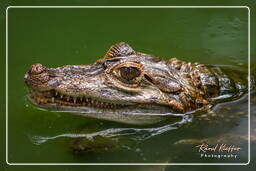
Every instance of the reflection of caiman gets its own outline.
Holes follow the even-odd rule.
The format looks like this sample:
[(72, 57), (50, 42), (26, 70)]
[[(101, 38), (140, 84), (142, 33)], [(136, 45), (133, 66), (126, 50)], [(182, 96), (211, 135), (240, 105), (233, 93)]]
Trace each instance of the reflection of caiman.
[[(118, 43), (110, 48), (103, 58), (90, 65), (71, 65), (55, 68), (47, 68), (40, 64), (34, 64), (25, 75), (25, 82), (32, 91), (28, 94), (28, 98), (32, 104), (40, 107), (57, 111), (63, 111), (77, 113), (82, 115), (105, 119), (129, 123), (146, 123), (144, 115), (151, 116), (156, 115), (166, 116), (166, 114), (172, 115), (196, 111), (199, 109), (207, 109), (213, 105), (221, 97), (229, 100), (240, 96), (247, 89), (246, 84), (246, 80), (234, 80), (225, 74), (219, 67), (207, 66), (203, 64), (186, 62), (173, 58), (166, 61), (154, 56), (134, 51), (127, 43)], [(141, 117), (136, 117), (142, 115)]]

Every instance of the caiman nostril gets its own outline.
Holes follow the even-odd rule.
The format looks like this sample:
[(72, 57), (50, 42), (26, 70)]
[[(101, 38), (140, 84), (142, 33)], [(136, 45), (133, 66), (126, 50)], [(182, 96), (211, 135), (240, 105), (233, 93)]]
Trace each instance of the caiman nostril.
[(38, 74), (42, 73), (45, 69), (45, 67), (41, 64), (34, 64), (31, 66), (30, 73), (33, 74)]

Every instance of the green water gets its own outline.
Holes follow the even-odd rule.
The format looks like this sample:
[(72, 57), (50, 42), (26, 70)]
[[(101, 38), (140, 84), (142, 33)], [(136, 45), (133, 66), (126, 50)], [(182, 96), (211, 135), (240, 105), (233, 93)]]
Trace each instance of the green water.
[[(247, 140), (228, 143), (242, 147), (237, 159), (212, 159), (201, 158), (194, 144), (174, 144), (179, 141), (193, 138), (198, 139), (221, 136), (226, 133), (247, 135), (247, 117), (243, 116), (227, 121), (227, 116), (242, 113), (248, 113), (246, 96), (241, 100), (217, 106), (215, 113), (225, 116), (215, 122), (201, 121), (193, 118), (192, 122), (184, 124), (180, 127), (172, 126), (167, 123), (139, 127), (77, 116), (66, 113), (57, 113), (40, 110), (30, 105), (25, 98), (26, 90), (23, 80), (24, 74), (33, 63), (41, 63), (48, 67), (55, 67), (70, 64), (89, 64), (102, 57), (111, 45), (121, 41), (127, 42), (136, 50), (165, 58), (176, 57), (186, 61), (197, 62), (215, 65), (231, 65), (240, 67), (248, 62), (248, 12), (246, 8), (238, 9), (21, 9), (11, 8), (8, 12), (8, 60), (8, 83), (9, 87), (8, 96), (8, 162), (13, 163), (151, 163), (205, 163), (214, 162), (223, 163), (227, 162), (234, 163), (244, 163), (248, 161)], [(114, 145), (118, 149), (108, 149), (103, 152), (94, 152), (79, 154), (73, 152), (71, 148), (73, 142), (77, 139), (69, 136), (59, 137), (64, 134), (73, 135), (85, 130), (92, 130), (96, 132), (111, 129), (124, 128), (132, 131), (132, 135), (115, 135), (118, 140)], [(156, 135), (148, 130), (161, 130)], [(50, 140), (43, 142), (38, 141), (48, 139)], [(134, 129), (142, 130), (137, 133)]]

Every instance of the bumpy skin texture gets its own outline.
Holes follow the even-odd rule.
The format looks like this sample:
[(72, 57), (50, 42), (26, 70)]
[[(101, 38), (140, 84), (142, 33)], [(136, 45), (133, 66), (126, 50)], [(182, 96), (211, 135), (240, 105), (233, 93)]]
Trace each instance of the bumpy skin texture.
[[(90, 65), (71, 65), (55, 68), (48, 68), (40, 64), (33, 64), (24, 77), (26, 85), (34, 91), (27, 95), (29, 99), (33, 104), (43, 108), (77, 112), (85, 111), (95, 113), (103, 112), (132, 113), (165, 113), (183, 113), (188, 112), (212, 105), (211, 99), (220, 95), (221, 85), (220, 81), (224, 79), (218, 75), (223, 75), (220, 70), (218, 74), (214, 73), (210, 67), (202, 64), (186, 62), (173, 58), (166, 60), (147, 54), (141, 53), (133, 50), (128, 44), (121, 42), (111, 47), (103, 58)], [(228, 79), (229, 84), (233, 84), (232, 80)]]

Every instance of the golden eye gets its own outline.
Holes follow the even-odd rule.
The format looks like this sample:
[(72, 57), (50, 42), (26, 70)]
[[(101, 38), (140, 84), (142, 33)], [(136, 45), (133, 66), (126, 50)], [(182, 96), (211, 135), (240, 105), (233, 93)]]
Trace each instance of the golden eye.
[(143, 67), (140, 63), (136, 62), (129, 62), (131, 61), (127, 62), (118, 63), (110, 68), (107, 68), (106, 73), (106, 75), (109, 79), (110, 80), (115, 83), (116, 86), (118, 86), (123, 89), (129, 89), (129, 91), (134, 91), (129, 88), (135, 88), (139, 86), (142, 80), (144, 74)]
[(123, 79), (128, 80), (126, 81), (130, 81), (140, 76), (141, 74), (140, 70), (138, 68), (130, 66), (131, 67), (123, 67), (119, 68), (120, 74), (120, 75), (122, 78)]

